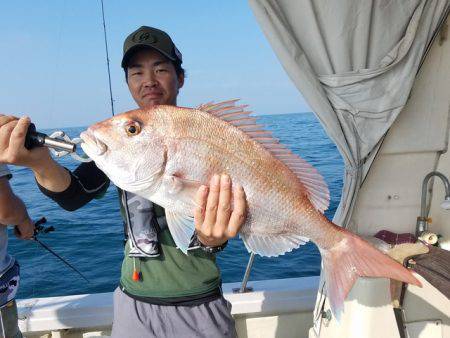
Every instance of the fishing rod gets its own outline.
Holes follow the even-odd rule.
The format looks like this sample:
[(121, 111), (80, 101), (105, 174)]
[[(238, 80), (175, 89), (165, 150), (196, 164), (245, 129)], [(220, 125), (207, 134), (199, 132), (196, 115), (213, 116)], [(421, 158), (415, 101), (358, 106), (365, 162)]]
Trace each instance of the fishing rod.
[[(56, 132), (49, 136), (43, 133), (37, 132), (35, 125), (31, 123), (26, 134), (25, 147), (29, 150), (35, 147), (40, 147), (44, 146), (49, 148), (52, 150), (53, 154), (59, 157), (69, 154), (75, 159), (81, 162), (87, 162), (91, 160), (87, 157), (79, 156), (76, 152), (78, 143), (82, 142), (79, 138), (71, 139), (62, 131)], [(103, 0), (100, 0), (102, 17), (103, 28), (105, 49), (108, 79), (111, 110), (112, 117), (115, 115), (112, 89), (109, 54), (104, 6)]]
[[(79, 138), (70, 139), (63, 131), (58, 131), (49, 136), (41, 132), (37, 132), (34, 124), (30, 123), (25, 139), (24, 147), (29, 150), (36, 147), (46, 147), (50, 149), (55, 156), (60, 157), (68, 154), (76, 160), (82, 162), (91, 162), (90, 158), (86, 156), (81, 156), (77, 154), (77, 144), (83, 141)], [(37, 235), (41, 233), (48, 233), (55, 230), (53, 226), (47, 227), (42, 226), (48, 221), (43, 216), (41, 219), (35, 222), (35, 231), (32, 239), (35, 241), (50, 253), (56, 257), (85, 280), (86, 282), (90, 283), (90, 281), (77, 269), (45, 244), (38, 239)], [(101, 4), (103, 27), (108, 77), (110, 100), (112, 117), (114, 114), (114, 101), (112, 93), (112, 89), (107, 38), (105, 17), (103, 0), (100, 0)]]
[[(78, 143), (82, 142), (79, 138), (71, 139), (61, 131), (55, 133), (50, 136), (36, 131), (35, 124), (31, 123), (26, 134), (25, 147), (29, 150), (35, 147), (40, 147), (44, 146), (50, 148), (55, 156), (60, 157), (69, 154), (76, 160), (83, 162), (87, 162), (91, 161), (88, 157), (80, 156), (76, 153)], [(101, 8), (104, 37), (106, 60), (108, 78), (111, 112), (112, 116), (115, 116), (114, 105), (114, 101), (112, 91), (109, 54), (107, 38), (106, 24), (103, 0), (100, 0)]]
[(40, 241), (37, 237), (38, 234), (45, 233), (43, 234), (48, 233), (54, 231), (55, 229), (53, 226), (45, 227), (41, 224), (45, 224), (47, 221), (45, 217), (42, 217), (41, 219), (35, 222), (35, 229), (33, 237), (34, 242), (35, 241), (39, 244), (46, 250), (56, 257), (85, 280), (87, 282), (90, 284), (90, 281), (77, 269), (71, 264), (59, 255), (44, 243)]
[(103, 0), (101, 0), (102, 20), (103, 24), (104, 38), (105, 48), (106, 60), (108, 77), (109, 89), (110, 96), (111, 112), (113, 117), (115, 115), (114, 108), (114, 101), (112, 91), (111, 77), (110, 70), (110, 63), (108, 47), (107, 38), (106, 23), (105, 18), (104, 5)]

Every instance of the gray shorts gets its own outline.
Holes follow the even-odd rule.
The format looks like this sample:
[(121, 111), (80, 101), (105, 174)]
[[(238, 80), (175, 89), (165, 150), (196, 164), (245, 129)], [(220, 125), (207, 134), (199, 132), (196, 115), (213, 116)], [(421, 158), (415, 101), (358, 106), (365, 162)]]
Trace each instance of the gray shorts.
[(189, 338), (200, 337), (217, 338), (228, 337), (237, 338), (234, 319), (231, 315), (231, 304), (222, 297), (204, 304), (193, 306), (166, 306), (150, 304), (136, 300), (130, 297), (117, 287), (114, 293), (114, 315), (111, 338), (148, 338), (152, 337), (165, 338), (174, 338), (178, 337)]

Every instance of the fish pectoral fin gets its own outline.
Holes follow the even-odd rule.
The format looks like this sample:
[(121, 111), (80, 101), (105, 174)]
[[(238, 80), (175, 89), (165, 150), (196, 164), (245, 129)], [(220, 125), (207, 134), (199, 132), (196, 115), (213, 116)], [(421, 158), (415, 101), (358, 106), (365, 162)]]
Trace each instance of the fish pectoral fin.
[(301, 245), (305, 244), (310, 240), (308, 238), (301, 236), (293, 234), (281, 234), (277, 235), (273, 234), (268, 235), (249, 233), (251, 234), (240, 233), (240, 237), (241, 237), (248, 251), (264, 256), (271, 257), (278, 256), (297, 248)]
[(193, 234), (195, 229), (194, 220), (193, 216), (185, 215), (165, 209), (166, 219), (171, 234), (177, 247), (181, 250), (186, 254)]
[(195, 200), (195, 196), (197, 192), (201, 185), (201, 182), (181, 178), (175, 175), (165, 175), (163, 179), (163, 183), (165, 190), (169, 195), (176, 196), (176, 200), (182, 202), (190, 207), (193, 212), (196, 205)]

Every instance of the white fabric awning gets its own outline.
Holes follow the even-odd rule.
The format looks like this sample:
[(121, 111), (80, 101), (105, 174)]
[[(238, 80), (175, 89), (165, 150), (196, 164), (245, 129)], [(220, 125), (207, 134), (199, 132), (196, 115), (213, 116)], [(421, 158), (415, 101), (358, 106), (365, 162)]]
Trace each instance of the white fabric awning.
[(420, 64), (436, 31), (449, 9), (449, 0), (368, 1), (350, 0), (331, 1), (321, 0), (249, 0), (258, 22), (286, 71), (311, 107), (330, 137), (336, 144), (344, 160), (346, 168), (341, 202), (334, 218), (335, 223), (346, 226), (360, 187), (378, 150), (384, 136), (406, 103)]

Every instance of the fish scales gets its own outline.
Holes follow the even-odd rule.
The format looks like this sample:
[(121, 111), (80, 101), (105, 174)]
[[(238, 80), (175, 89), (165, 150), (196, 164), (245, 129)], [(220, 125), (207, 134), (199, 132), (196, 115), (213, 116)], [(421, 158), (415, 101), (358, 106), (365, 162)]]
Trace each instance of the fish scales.
[[(297, 178), (288, 171), (284, 164), (275, 159), (263, 148), (240, 131), (218, 119), (211, 119), (204, 123), (199, 123), (205, 119), (204, 112), (195, 111), (188, 114), (184, 111), (178, 111), (182, 114), (161, 115), (161, 124), (174, 129), (168, 132), (177, 142), (180, 150), (180, 157), (178, 161), (183, 162), (186, 158), (198, 156), (194, 163), (208, 162), (207, 166), (211, 172), (207, 179), (203, 176), (195, 176), (205, 171), (185, 167), (181, 171), (191, 172), (194, 176), (188, 179), (199, 180), (206, 184), (212, 172), (229, 173), (234, 182), (242, 184), (246, 189), (250, 213), (257, 216), (251, 219), (255, 225), (247, 221), (242, 230), (244, 233), (250, 228), (255, 231), (273, 234), (284, 233), (297, 227), (298, 219), (293, 223), (285, 222), (281, 227), (279, 223), (280, 218), (273, 215), (284, 214), (286, 219), (295, 217), (299, 194), (302, 190)], [(269, 209), (264, 217), (258, 217), (262, 209)], [(310, 203), (306, 198), (303, 201), (308, 209)], [(199, 152), (193, 148), (201, 149), (202, 145), (207, 148)], [(306, 225), (311, 222), (309, 216), (305, 221)], [(265, 196), (261, 204), (261, 196)], [(288, 181), (286, 177), (292, 180)], [(262, 219), (263, 223), (259, 223)]]

